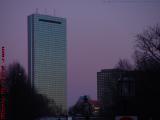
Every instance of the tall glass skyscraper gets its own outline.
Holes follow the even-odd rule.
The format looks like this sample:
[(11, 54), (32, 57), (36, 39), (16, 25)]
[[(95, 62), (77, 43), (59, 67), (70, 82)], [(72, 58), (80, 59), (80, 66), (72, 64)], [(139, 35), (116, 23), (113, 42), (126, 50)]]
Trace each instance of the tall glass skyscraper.
[[(66, 83), (67, 77), (67, 72), (66, 68), (67, 64), (66, 53), (67, 53), (66, 46), (67, 45), (66, 40), (66, 19), (64, 18), (55, 17), (46, 15), (37, 14), (33, 14), (29, 16), (28, 17), (28, 69), (29, 79), (31, 80), (31, 84), (36, 88), (38, 92), (47, 96), (51, 101), (53, 100), (55, 101), (57, 105), (62, 106), (62, 107), (65, 111), (67, 107), (67, 93), (66, 89), (67, 81)], [(51, 104), (52, 106), (52, 101)]]

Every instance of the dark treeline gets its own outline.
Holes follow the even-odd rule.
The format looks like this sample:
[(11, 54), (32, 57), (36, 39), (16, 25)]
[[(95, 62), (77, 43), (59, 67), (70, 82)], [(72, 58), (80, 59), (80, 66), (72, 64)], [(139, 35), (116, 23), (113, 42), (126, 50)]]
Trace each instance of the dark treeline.
[(159, 113), (160, 103), (160, 25), (156, 25), (152, 27), (150, 27), (139, 34), (138, 33), (135, 40), (134, 65), (131, 65), (129, 61), (125, 59), (120, 59), (115, 68), (124, 71), (125, 75), (131, 76), (135, 81), (135, 95), (131, 97), (122, 97), (116, 96), (116, 99), (113, 106), (110, 107), (112, 108), (105, 108), (107, 109), (100, 114), (105, 115), (112, 116), (125, 115), (138, 116), (140, 120), (148, 120), (152, 119), (153, 120), (157, 120), (158, 117), (160, 112)]
[(7, 71), (7, 87), (8, 85), (9, 92), (7, 96), (7, 114), (8, 120), (34, 120), (41, 117), (52, 116), (54, 116), (61, 113), (61, 109), (55, 104), (54, 106), (50, 106), (49, 103), (49, 99), (45, 96), (38, 93), (36, 91), (31, 85), (30, 82), (27, 77), (25, 71), (22, 66), (18, 63), (13, 63), (15, 64), (10, 65)]
[(135, 60), (135, 70), (139, 71), (137, 83), (137, 92), (136, 101), (138, 105), (137, 110), (146, 120), (150, 117), (157, 120), (160, 106), (160, 61), (160, 27), (159, 25), (155, 25), (157, 26), (150, 27), (146, 30), (143, 31), (143, 33), (137, 35), (136, 37), (136, 41)]

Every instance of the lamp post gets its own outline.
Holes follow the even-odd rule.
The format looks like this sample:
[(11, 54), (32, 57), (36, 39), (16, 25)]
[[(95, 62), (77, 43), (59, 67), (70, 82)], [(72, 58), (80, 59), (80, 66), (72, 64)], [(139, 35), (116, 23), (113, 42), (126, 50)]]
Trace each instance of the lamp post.
[(84, 96), (83, 99), (84, 100), (83, 107), (83, 114), (85, 118), (85, 120), (89, 120), (90, 118), (91, 112), (92, 112), (91, 108), (91, 104), (90, 104), (88, 99), (87, 96)]

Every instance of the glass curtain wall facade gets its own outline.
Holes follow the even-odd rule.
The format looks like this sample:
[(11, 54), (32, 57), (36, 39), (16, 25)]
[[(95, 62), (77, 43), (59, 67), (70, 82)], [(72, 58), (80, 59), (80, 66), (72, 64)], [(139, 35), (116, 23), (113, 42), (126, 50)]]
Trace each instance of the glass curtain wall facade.
[[(67, 107), (67, 93), (66, 88), (67, 82), (66, 84), (67, 76), (67, 59), (66, 52), (67, 54), (66, 43), (66, 19), (64, 18), (55, 17), (46, 15), (37, 14), (33, 14), (29, 16), (28, 17), (28, 70), (29, 78), (33, 87), (35, 87), (38, 92), (48, 97), (50, 101), (54, 100), (55, 101), (57, 105), (61, 106), (65, 111)], [(50, 104), (52, 105), (52, 101)]]

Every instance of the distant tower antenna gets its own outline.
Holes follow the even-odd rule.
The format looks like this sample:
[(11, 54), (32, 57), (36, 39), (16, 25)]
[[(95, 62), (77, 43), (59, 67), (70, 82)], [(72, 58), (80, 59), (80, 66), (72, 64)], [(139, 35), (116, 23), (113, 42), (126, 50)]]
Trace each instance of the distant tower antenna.
[(38, 8), (36, 8), (36, 14), (38, 14)]

